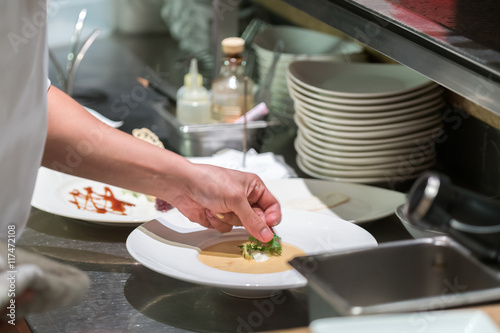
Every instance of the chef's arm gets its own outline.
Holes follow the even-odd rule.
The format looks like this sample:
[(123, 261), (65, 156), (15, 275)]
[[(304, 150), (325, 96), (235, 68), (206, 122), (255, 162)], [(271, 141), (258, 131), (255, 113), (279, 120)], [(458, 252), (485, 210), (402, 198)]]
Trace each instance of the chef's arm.
[(223, 232), (228, 231), (235, 225), (243, 225), (254, 236), (263, 241), (268, 241), (273, 237), (269, 226), (277, 225), (282, 218), (279, 204), (257, 175), (205, 165), (191, 163), (183, 157), (174, 153), (138, 139), (128, 134), (104, 124), (90, 114), (74, 100), (56, 87), (51, 86), (48, 92), (48, 134), (42, 164), (46, 167), (70, 174), (102, 182), (164, 199), (176, 207), (189, 219), (207, 227), (213, 227)]

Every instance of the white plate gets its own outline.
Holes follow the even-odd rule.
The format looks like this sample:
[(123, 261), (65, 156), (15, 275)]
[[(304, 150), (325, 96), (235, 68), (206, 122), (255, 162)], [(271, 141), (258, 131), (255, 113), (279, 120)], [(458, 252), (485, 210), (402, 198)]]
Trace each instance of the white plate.
[(439, 114), (433, 115), (424, 122), (414, 125), (401, 126), (396, 128), (384, 130), (378, 130), (359, 132), (344, 131), (338, 130), (325, 129), (304, 119), (301, 115), (295, 113), (294, 120), (298, 127), (303, 130), (306, 131), (313, 136), (321, 140), (322, 139), (328, 142), (331, 142), (337, 138), (359, 140), (366, 140), (371, 141), (372, 144), (381, 140), (388, 140), (388, 142), (396, 141), (400, 139), (400, 137), (432, 128), (436, 127), (443, 122)]
[(478, 310), (449, 310), (445, 311), (430, 311), (404, 314), (374, 315), (351, 317), (341, 317), (318, 319), (313, 321), (310, 325), (311, 333), (347, 332), (352, 333), (364, 333), (368, 332), (373, 333), (419, 333), (423, 332), (428, 333), (455, 333), (459, 332), (476, 333), (499, 333), (500, 331), (494, 322), (485, 312)]
[[(82, 178), (69, 175), (41, 167), (39, 169), (31, 205), (36, 208), (54, 214), (71, 218), (78, 219), (100, 224), (119, 226), (134, 226), (158, 217), (163, 213), (155, 209), (155, 202), (148, 201), (145, 195), (140, 195), (136, 197), (130, 193), (124, 191), (120, 188), (102, 183)], [(82, 193), (84, 188), (90, 186), (97, 193), (104, 194), (104, 186), (109, 187), (116, 198), (135, 205), (134, 207), (126, 207), (125, 215), (118, 215), (110, 213), (101, 214), (96, 212), (78, 209), (76, 205), (69, 201), (74, 199), (70, 192), (77, 188)], [(99, 206), (103, 205), (99, 202)]]
[(356, 124), (336, 124), (334, 123), (316, 119), (309, 115), (311, 114), (297, 106), (294, 110), (308, 123), (323, 128), (326, 130), (355, 132), (376, 131), (380, 131), (391, 130), (397, 128), (413, 126), (429, 121), (441, 115), (437, 112), (427, 112), (423, 116), (416, 118), (407, 118), (397, 122), (390, 123), (370, 124), (370, 121), (362, 122), (361, 121)]
[(402, 65), (394, 64), (368, 63), (362, 63), (340, 64), (332, 62), (302, 61), (297, 61), (289, 66), (289, 72), (296, 80), (301, 82), (312, 90), (329, 95), (347, 98), (381, 98), (410, 93), (432, 83), (430, 80), (413, 70)]
[(280, 203), (283, 208), (298, 200), (306, 199), (312, 196), (319, 196), (330, 193), (340, 193), (349, 196), (350, 200), (347, 202), (332, 208), (317, 210), (316, 213), (332, 216), (337, 216), (345, 220), (357, 223), (367, 222), (383, 218), (392, 215), (398, 206), (402, 204), (406, 201), (406, 196), (402, 193), (378, 187), (361, 184), (314, 179), (291, 178), (289, 179), (280, 179), (265, 181), (267, 187)]
[(416, 156), (416, 160), (413, 160), (406, 156), (390, 167), (380, 169), (375, 165), (373, 170), (358, 170), (357, 166), (352, 166), (352, 170), (345, 170), (339, 169), (337, 164), (333, 164), (322, 162), (312, 161), (312, 159), (300, 154), (297, 157), (307, 169), (319, 174), (330, 177), (349, 178), (357, 177), (358, 178), (362, 177), (366, 178), (373, 177), (384, 177), (387, 175), (398, 174), (401, 170), (405, 172), (408, 171), (412, 174), (424, 171), (435, 164), (435, 154)]
[(296, 159), (297, 164), (300, 169), (307, 174), (312, 177), (319, 179), (334, 181), (339, 182), (347, 182), (365, 184), (383, 184), (391, 186), (400, 182), (409, 180), (417, 178), (421, 173), (416, 173), (409, 169), (403, 169), (395, 173), (389, 173), (385, 176), (381, 177), (343, 177), (331, 176), (316, 172), (309, 169), (307, 165), (303, 162), (299, 155)]
[(289, 88), (289, 93), (293, 100), (297, 100), (305, 104), (323, 108), (328, 110), (332, 110), (336, 111), (340, 110), (358, 112), (383, 112), (416, 106), (420, 104), (443, 99), (442, 95), (444, 91), (441, 87), (427, 94), (409, 100), (393, 103), (378, 105), (350, 105), (328, 102), (319, 101), (306, 96), (295, 90)]
[(386, 111), (370, 112), (355, 112), (348, 110), (332, 110), (314, 106), (304, 103), (297, 99), (293, 100), (294, 105), (299, 105), (300, 107), (319, 114), (330, 117), (338, 117), (356, 120), (361, 119), (383, 119), (392, 117), (403, 116), (426, 109), (434, 108), (438, 105), (441, 109), (445, 104), (443, 99), (432, 100), (428, 102), (415, 105), (415, 106)]
[(341, 170), (362, 172), (378, 170), (378, 172), (392, 168), (396, 168), (406, 161), (414, 161), (413, 166), (417, 166), (425, 164), (431, 160), (435, 159), (435, 147), (431, 145), (416, 147), (406, 152), (397, 155), (362, 157), (334, 157), (326, 155), (317, 154), (312, 151), (305, 148), (301, 145), (300, 140), (295, 140), (294, 145), (299, 155), (318, 168), (328, 169), (335, 172), (340, 172)]
[(352, 105), (378, 105), (395, 103), (417, 98), (425, 94), (429, 94), (436, 90), (440, 89), (438, 85), (434, 83), (426, 85), (423, 87), (405, 94), (398, 95), (380, 98), (354, 98), (336, 97), (308, 89), (309, 88), (291, 75), (287, 75), (287, 85), (290, 90), (294, 90), (303, 95), (316, 100), (328, 103), (332, 103)]
[(408, 147), (422, 144), (422, 143), (428, 143), (441, 134), (441, 126), (436, 126), (428, 129), (406, 135), (398, 136), (397, 138), (371, 139), (372, 140), (361, 139), (357, 140), (353, 139), (347, 139), (325, 136), (315, 137), (317, 134), (304, 127), (299, 127), (298, 132), (307, 140), (311, 142), (311, 144), (328, 149), (343, 151), (366, 151), (388, 149), (403, 147)]
[(370, 157), (391, 156), (403, 154), (419, 150), (425, 150), (434, 144), (430, 138), (426, 138), (426, 140), (416, 141), (412, 140), (408, 146), (400, 148), (388, 149), (377, 149), (361, 151), (341, 151), (334, 148), (327, 149), (322, 145), (316, 145), (307, 138), (303, 136), (301, 132), (299, 131), (296, 138), (296, 144), (299, 144), (301, 149), (311, 155), (320, 159), (329, 160), (330, 157), (334, 157), (361, 158)]
[(359, 118), (351, 119), (340, 116), (330, 115), (320, 112), (316, 112), (306, 108), (301, 104), (297, 102), (294, 106), (296, 111), (309, 118), (329, 124), (345, 126), (353, 126), (380, 125), (400, 123), (406, 121), (419, 118), (431, 114), (437, 114), (439, 110), (446, 105), (443, 101), (435, 106), (401, 115), (398, 115), (390, 117), (366, 118)]
[[(202, 263), (197, 259), (200, 249), (222, 242), (239, 239), (243, 240), (248, 239), (249, 234), (243, 228), (237, 228), (226, 234), (222, 234), (212, 229), (206, 229), (191, 222), (176, 210), (170, 210), (159, 219), (148, 222), (135, 229), (129, 236), (126, 243), (127, 249), (134, 259), (156, 272), (175, 278), (193, 283), (217, 287), (229, 294), (236, 296), (253, 298), (264, 297), (274, 294), (279, 290), (301, 287), (307, 285), (307, 280), (294, 269), (285, 272), (265, 274), (250, 274), (230, 272), (216, 269)], [(283, 209), (282, 222), (274, 228), (284, 242), (299, 247), (307, 254), (316, 254), (378, 245), (373, 236), (362, 228), (354, 224), (332, 216), (297, 210)]]

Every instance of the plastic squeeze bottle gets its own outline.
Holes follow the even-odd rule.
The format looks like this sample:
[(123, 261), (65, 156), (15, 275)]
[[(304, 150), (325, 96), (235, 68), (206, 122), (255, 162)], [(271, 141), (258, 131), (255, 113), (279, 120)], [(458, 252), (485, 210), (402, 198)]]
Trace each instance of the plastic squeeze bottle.
[(179, 89), (177, 93), (177, 119), (184, 124), (206, 124), (211, 122), (211, 103), (208, 91), (203, 85), (203, 78), (198, 72), (197, 60), (193, 58), (190, 63), (190, 68), (189, 73), (184, 76), (184, 86)]
[[(245, 72), (244, 74), (245, 61), (243, 55), (245, 44), (243, 38), (231, 37), (223, 40), (221, 45), (224, 56), (219, 76), (212, 82), (212, 117), (216, 122), (231, 123), (233, 122), (254, 106), (254, 100), (253, 96), (254, 82), (249, 78), (247, 78), (246, 91), (244, 82)], [(244, 101), (246, 95), (246, 105)]]

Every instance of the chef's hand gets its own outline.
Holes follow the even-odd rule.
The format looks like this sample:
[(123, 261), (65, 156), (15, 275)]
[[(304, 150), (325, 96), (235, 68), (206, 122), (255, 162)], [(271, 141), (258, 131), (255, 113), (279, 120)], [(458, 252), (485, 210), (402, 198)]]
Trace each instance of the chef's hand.
[(176, 191), (177, 195), (167, 200), (190, 220), (209, 228), (214, 228), (221, 232), (229, 232), (233, 226), (243, 225), (251, 235), (263, 242), (268, 242), (273, 238), (273, 231), (269, 228), (280, 223), (281, 219), (281, 210), (278, 202), (257, 175), (208, 165), (192, 164), (191, 176), (179, 183), (184, 191)]

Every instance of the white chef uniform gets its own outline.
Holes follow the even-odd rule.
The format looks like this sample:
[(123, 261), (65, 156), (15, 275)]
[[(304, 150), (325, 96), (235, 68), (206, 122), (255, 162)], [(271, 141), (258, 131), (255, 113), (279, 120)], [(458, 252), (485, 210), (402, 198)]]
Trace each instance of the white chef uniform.
[[(76, 289), (79, 295), (88, 283), (87, 277), (77, 270), (25, 252), (16, 247), (13, 239), (7, 239), (14, 235), (19, 238), (26, 224), (31, 208), (30, 204), (38, 169), (41, 161), (47, 130), (48, 55), (47, 50), (47, 4), (45, 0), (0, 0), (0, 307), (0, 314), (12, 300), (12, 281), (16, 281), (15, 297), (19, 297), (24, 290), (29, 287), (35, 292), (35, 300), (23, 308), (17, 308), (17, 317), (21, 316), (23, 312), (40, 311), (54, 306), (68, 304), (74, 301)], [(65, 285), (64, 279), (71, 275), (76, 279)], [(70, 284), (84, 284), (72, 291)], [(10, 320), (6, 316), (1, 321)], [(10, 261), (5, 259), (11, 254)]]

